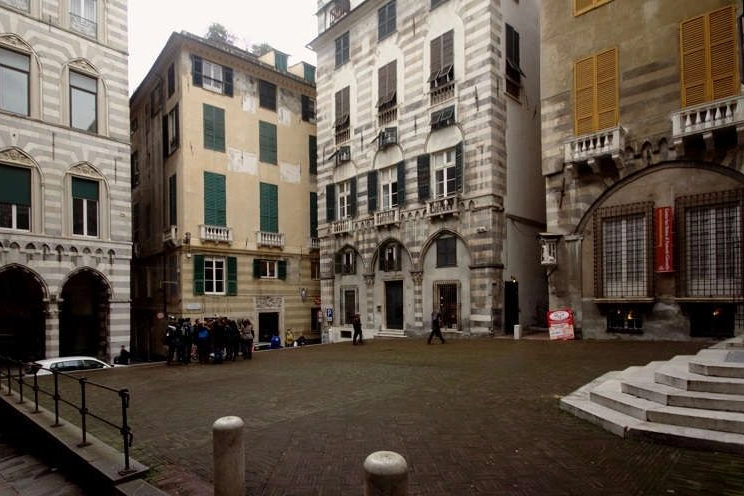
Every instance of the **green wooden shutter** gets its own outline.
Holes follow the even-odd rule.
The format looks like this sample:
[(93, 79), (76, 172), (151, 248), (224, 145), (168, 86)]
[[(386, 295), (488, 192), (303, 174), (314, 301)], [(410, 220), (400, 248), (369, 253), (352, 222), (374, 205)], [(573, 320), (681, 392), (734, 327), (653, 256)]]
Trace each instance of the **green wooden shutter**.
[(279, 232), (278, 227), (278, 186), (273, 184), (264, 183), (260, 183), (260, 189), (259, 193), (260, 203), (260, 230), (264, 232), (270, 232), (275, 233)]
[(327, 184), (326, 187), (326, 221), (329, 222), (336, 220), (335, 207), (335, 184)]
[(373, 212), (377, 210), (377, 170), (373, 170), (367, 173), (368, 202), (368, 211)]
[(161, 142), (162, 148), (162, 154), (163, 158), (167, 158), (169, 154), (169, 150), (168, 127), (168, 118), (167, 114), (162, 117), (162, 144)]
[(72, 179), (72, 197), (98, 201), (99, 195), (99, 185), (97, 181), (88, 180), (74, 177)]
[(463, 145), (460, 141), (455, 148), (455, 183), (456, 191), (462, 192), (463, 182)]
[(194, 288), (193, 286), (194, 295), (204, 295), (204, 255), (194, 255), (193, 258), (194, 263), (193, 268), (193, 274)]
[(261, 260), (254, 257), (253, 262), (253, 277), (255, 278), (259, 278), (260, 276), (260, 266)]
[(317, 193), (311, 191), (310, 196), (310, 223), (311, 237), (318, 238), (318, 210)]
[(304, 79), (308, 82), (312, 84), (316, 83), (315, 82), (315, 67), (306, 63), (304, 63)]
[(215, 108), (207, 104), (203, 104), (203, 134), (204, 148), (209, 149), (214, 149), (215, 143), (215, 135), (214, 110)]
[(405, 161), (400, 161), (397, 165), (397, 184), (398, 202), (398, 206), (402, 206), (406, 204), (405, 191)]
[[(31, 206), (31, 176), (30, 169), (19, 167), (0, 165), (0, 202), (27, 206)], [(73, 185), (75, 180), (77, 178), (73, 178)]]
[(357, 179), (358, 178), (354, 177), (349, 180), (350, 189), (349, 200), (349, 216), (353, 218), (357, 216)]
[(200, 87), (203, 85), (202, 64), (202, 58), (196, 55), (192, 55), (192, 81), (194, 85)]
[(237, 258), (232, 256), (227, 257), (227, 296), (233, 296), (237, 295)]
[(317, 176), (317, 137), (310, 134), (309, 139), (309, 173)]
[(427, 201), (430, 197), (430, 156), (427, 154), (417, 156), (417, 171), (418, 193), (419, 201)]
[(228, 67), (223, 67), (223, 93), (228, 96), (233, 96), (233, 70)]
[(204, 220), (205, 224), (219, 226), (226, 226), (226, 187), (224, 175), (208, 172), (204, 172)]
[(287, 262), (283, 260), (281, 260), (277, 262), (278, 269), (277, 270), (277, 275), (278, 279), (282, 280), (286, 280), (287, 274)]
[(218, 151), (225, 151), (225, 128), (226, 130), (225, 121), (225, 113), (224, 109), (220, 108), (215, 108), (214, 112), (215, 118), (214, 137), (215, 135), (215, 145), (214, 149)]
[(276, 125), (267, 122), (259, 121), (259, 160), (266, 163), (277, 164), (277, 130)]
[(177, 225), (177, 187), (176, 174), (174, 174), (169, 177), (169, 219), (170, 225)]

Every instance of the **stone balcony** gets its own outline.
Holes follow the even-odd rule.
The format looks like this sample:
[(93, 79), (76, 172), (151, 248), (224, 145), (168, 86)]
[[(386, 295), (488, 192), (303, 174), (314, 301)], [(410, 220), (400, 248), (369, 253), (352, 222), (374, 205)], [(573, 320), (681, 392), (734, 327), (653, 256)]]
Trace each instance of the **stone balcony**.
[(744, 121), (744, 96), (734, 96), (685, 108), (671, 114), (672, 126), (672, 137), (676, 145), (681, 143), (684, 137), (697, 134), (703, 134), (708, 142), (714, 131), (731, 126), (740, 126)]
[(316, 237), (310, 237), (308, 240), (308, 249), (313, 250), (319, 250), (320, 248), (320, 238)]
[(200, 230), (199, 235), (201, 242), (209, 241), (219, 243), (232, 243), (233, 239), (233, 232), (231, 228), (223, 226), (207, 225), (203, 224), (199, 226)]
[(427, 201), (427, 206), (426, 213), (429, 218), (437, 217), (444, 217), (449, 215), (458, 216), (459, 214), (458, 196), (456, 195), (448, 196)]
[(257, 231), (256, 234), (257, 245), (260, 246), (276, 247), (283, 248), (285, 244), (285, 234), (281, 233), (261, 231)]
[(335, 235), (345, 234), (351, 232), (352, 228), (352, 219), (348, 218), (336, 221), (331, 224), (331, 232)]
[(381, 227), (399, 223), (400, 219), (400, 213), (399, 209), (395, 208), (374, 212), (374, 223), (375, 227)]
[(626, 132), (622, 126), (605, 129), (597, 132), (576, 137), (567, 140), (564, 144), (564, 163), (574, 163), (587, 162), (591, 164), (598, 158), (602, 156), (610, 156), (616, 161), (624, 149)]

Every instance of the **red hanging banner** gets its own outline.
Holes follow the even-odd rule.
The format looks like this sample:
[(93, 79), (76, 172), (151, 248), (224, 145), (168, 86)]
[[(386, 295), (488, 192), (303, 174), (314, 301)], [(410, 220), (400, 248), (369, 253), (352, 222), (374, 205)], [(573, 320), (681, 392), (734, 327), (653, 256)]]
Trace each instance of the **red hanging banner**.
[(655, 209), (655, 272), (659, 273), (674, 272), (673, 245), (673, 212), (672, 207), (661, 207)]

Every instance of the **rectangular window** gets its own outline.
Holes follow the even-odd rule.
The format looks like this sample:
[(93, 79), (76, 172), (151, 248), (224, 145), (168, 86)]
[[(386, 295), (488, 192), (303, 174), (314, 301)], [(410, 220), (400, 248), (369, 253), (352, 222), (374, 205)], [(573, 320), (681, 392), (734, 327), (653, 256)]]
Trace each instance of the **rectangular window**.
[(175, 68), (174, 64), (170, 64), (168, 68), (167, 77), (167, 95), (169, 99), (174, 93), (175, 91)]
[(344, 64), (349, 60), (349, 33), (348, 31), (335, 40), (335, 64), (337, 68)]
[(224, 152), (225, 150), (225, 113), (224, 109), (212, 106), (207, 104), (203, 104), (203, 124), (204, 148)]
[(396, 4), (395, 0), (392, 0), (378, 10), (378, 41), (383, 39), (396, 31)]
[(441, 319), (441, 325), (443, 329), (457, 329), (459, 326), (459, 284), (451, 282), (441, 282), (436, 284), (436, 293), (438, 300)]
[(72, 212), (73, 234), (94, 237), (98, 236), (98, 226), (99, 182), (73, 177), (71, 185), (72, 187)]
[(308, 140), (309, 166), (309, 173), (317, 176), (317, 136), (310, 135)]
[(94, 133), (97, 132), (97, 79), (70, 70), (69, 76), (70, 80), (70, 123), (71, 127)]
[(259, 277), (261, 278), (276, 279), (278, 276), (278, 261), (274, 260), (269, 260), (263, 259), (259, 261)]
[(450, 106), (443, 109), (436, 111), (431, 114), (431, 129), (432, 131), (444, 128), (455, 124), (455, 106)]
[(342, 267), (341, 274), (356, 274), (355, 252), (352, 250), (346, 250), (342, 256)]
[(226, 181), (224, 175), (210, 172), (204, 172), (204, 223), (213, 226), (226, 226)]
[(259, 107), (275, 111), (276, 111), (277, 105), (277, 88), (275, 84), (263, 80), (259, 80)]
[(520, 53), (519, 34), (511, 25), (506, 24), (506, 55), (505, 59), (506, 63), (505, 73), (506, 79), (506, 93), (519, 100), (522, 86), (521, 79), (523, 73), (520, 66)]
[(350, 217), (350, 200), (351, 202), (350, 181), (345, 181), (337, 184), (338, 219), (344, 219)]
[(262, 183), (260, 185), (260, 230), (263, 232), (279, 233), (278, 223), (279, 221), (278, 214), (278, 186), (274, 184)]
[(314, 98), (309, 97), (305, 95), (301, 95), (301, 104), (302, 120), (308, 122), (314, 123), (316, 120), (316, 102)]
[(432, 89), (442, 86), (454, 81), (454, 32), (451, 30), (430, 41), (430, 74), (428, 80)]
[(264, 163), (277, 164), (277, 129), (276, 125), (267, 122), (259, 121), (259, 160)]
[(179, 115), (178, 104), (165, 116), (164, 148), (166, 152), (165, 157), (169, 156), (177, 150), (179, 146)]
[(224, 295), (226, 293), (225, 288), (225, 259), (216, 257), (204, 257), (204, 294)]
[(222, 66), (213, 62), (207, 61), (196, 55), (192, 55), (192, 82), (195, 86), (202, 87), (210, 91), (231, 96), (233, 95), (233, 72), (231, 68)]
[(312, 84), (315, 84), (315, 67), (309, 64), (305, 63), (303, 63), (303, 67), (304, 71), (303, 73), (305, 81), (306, 81)]
[(614, 48), (580, 60), (575, 63), (574, 72), (574, 98), (575, 132), (577, 136), (591, 133), (616, 126), (618, 122), (618, 50)]
[(175, 173), (169, 177), (168, 185), (169, 201), (169, 225), (177, 225), (177, 177)]
[(320, 280), (320, 261), (318, 258), (314, 258), (310, 260), (310, 266), (311, 280)]
[(96, 0), (70, 0), (70, 27), (74, 30), (91, 37), (96, 37), (97, 31), (97, 17)]
[(26, 231), (30, 230), (31, 206), (31, 174), (30, 169), (0, 165), (0, 228), (13, 229)]
[(310, 236), (313, 238), (318, 238), (318, 208), (317, 193), (313, 192), (310, 192), (310, 197), (309, 201), (310, 205)]
[(436, 239), (436, 267), (453, 267), (457, 266), (456, 238), (453, 236), (446, 236)]
[(582, 14), (595, 8), (601, 5), (611, 2), (613, 0), (573, 0), (573, 12), (574, 16)]
[(30, 64), (28, 55), (22, 54), (2, 48), (0, 48), (0, 109), (10, 112), (25, 115), (29, 115), (29, 76)]
[(378, 100), (377, 104), (378, 112), (384, 112), (397, 106), (397, 61), (393, 61), (378, 69)]
[(336, 144), (339, 144), (348, 141), (350, 138), (350, 89), (348, 86), (335, 93), (335, 113), (336, 119), (334, 123)]
[(607, 332), (628, 333), (636, 334), (642, 332), (642, 315), (639, 308), (629, 305), (620, 305), (607, 308)]
[(457, 190), (456, 157), (455, 148), (450, 149), (432, 154), (434, 173), (434, 190), (437, 198), (442, 198), (456, 194)]
[(649, 257), (647, 250), (647, 244), (648, 220), (643, 213), (618, 217), (606, 217), (602, 219), (602, 266), (604, 287), (603, 288), (603, 297), (647, 297), (647, 280)]
[(397, 271), (401, 271), (401, 249), (400, 244), (391, 242), (381, 249), (380, 254), (380, 270), (386, 272)]
[(398, 207), (398, 166), (392, 166), (380, 171), (379, 176), (381, 195), (381, 206), (382, 210), (386, 210), (396, 208)]
[(341, 314), (341, 318), (343, 318), (343, 322), (340, 323), (346, 325), (353, 323), (354, 315), (358, 313), (357, 296), (357, 292), (356, 288), (342, 288), (342, 304), (343, 306)]
[(683, 21), (680, 25), (681, 98), (683, 107), (691, 106), (735, 95), (739, 93), (738, 58), (738, 45), (736, 27), (736, 8), (732, 5)]
[(287, 68), (288, 58), (286, 54), (280, 52), (274, 51), (275, 61), (275, 67), (277, 70), (286, 72)]
[(222, 93), (223, 89), (223, 75), (222, 66), (205, 60), (204, 59), (202, 67), (203, 88), (219, 93)]

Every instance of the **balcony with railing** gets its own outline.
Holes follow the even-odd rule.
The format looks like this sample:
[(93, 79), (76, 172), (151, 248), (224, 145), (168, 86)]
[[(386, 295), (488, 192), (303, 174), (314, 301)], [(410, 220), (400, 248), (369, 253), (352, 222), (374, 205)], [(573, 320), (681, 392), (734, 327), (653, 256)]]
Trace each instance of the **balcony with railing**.
[(310, 237), (308, 240), (308, 248), (311, 250), (319, 250), (320, 248), (320, 238), (316, 237)]
[(374, 212), (374, 223), (375, 227), (381, 227), (399, 223), (400, 219), (400, 213), (399, 209), (395, 208), (396, 209), (390, 209)]
[(450, 81), (441, 85), (435, 86), (431, 88), (430, 93), (430, 105), (434, 106), (447, 101), (455, 97), (455, 81)]
[(233, 239), (233, 232), (231, 228), (223, 226), (207, 225), (200, 225), (200, 241), (202, 242), (209, 241), (219, 243), (232, 243)]
[(427, 216), (431, 218), (434, 217), (444, 217), (450, 215), (457, 216), (459, 215), (458, 196), (453, 194), (452, 196), (442, 197), (427, 201)]
[(397, 106), (394, 107), (383, 109), (382, 108), (378, 109), (378, 127), (383, 127), (389, 124), (396, 122), (398, 118), (397, 113)]
[(261, 231), (256, 231), (257, 245), (260, 246), (277, 247), (281, 248), (284, 247), (285, 241), (285, 234), (281, 233)]
[(343, 234), (351, 232), (352, 228), (352, 219), (348, 218), (336, 221), (331, 224), (331, 232), (336, 235)]
[(8, 6), (15, 9), (24, 11), (29, 13), (30, 9), (30, 0), (0, 0), (0, 4)]
[(715, 130), (744, 123), (744, 96), (734, 96), (685, 108), (671, 114), (673, 139), (680, 140), (686, 136), (711, 132)]
[(70, 13), (70, 28), (75, 31), (92, 38), (96, 38), (97, 34), (97, 23), (94, 21), (78, 15)]
[(586, 162), (601, 156), (609, 155), (614, 157), (619, 155), (625, 147), (625, 140), (626, 130), (620, 126), (606, 129), (597, 132), (576, 137), (567, 140), (564, 144), (564, 161), (567, 163)]

